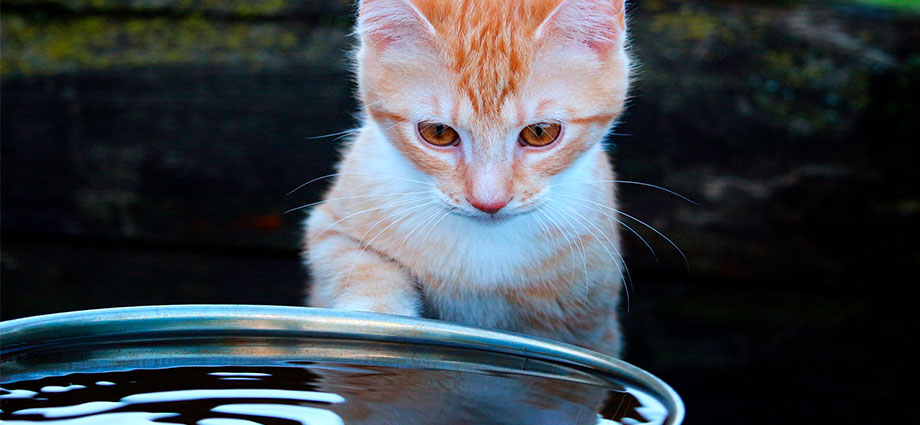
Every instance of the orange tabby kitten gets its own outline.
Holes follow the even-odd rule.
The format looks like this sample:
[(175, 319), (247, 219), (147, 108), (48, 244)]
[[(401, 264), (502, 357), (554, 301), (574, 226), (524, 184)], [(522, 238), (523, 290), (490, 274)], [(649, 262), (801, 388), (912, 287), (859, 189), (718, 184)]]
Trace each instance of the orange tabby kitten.
[(622, 340), (616, 314), (623, 273), (617, 228), (607, 213), (616, 207), (612, 168), (600, 142), (623, 109), (628, 86), (629, 62), (625, 48), (624, 0), (362, 0), (359, 5), (357, 71), (364, 123), (348, 146), (325, 202), (311, 211), (307, 224), (305, 257), (312, 270), (311, 306), (421, 316), (548, 337), (618, 356)]

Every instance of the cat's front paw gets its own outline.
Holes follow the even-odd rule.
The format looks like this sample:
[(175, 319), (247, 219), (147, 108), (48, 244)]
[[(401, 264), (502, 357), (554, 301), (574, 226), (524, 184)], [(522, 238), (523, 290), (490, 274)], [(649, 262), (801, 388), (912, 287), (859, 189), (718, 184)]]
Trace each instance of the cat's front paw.
[(417, 303), (408, 300), (376, 299), (363, 298), (361, 299), (355, 299), (344, 302), (338, 303), (334, 308), (343, 310), (360, 311), (415, 317), (420, 317), (420, 309)]

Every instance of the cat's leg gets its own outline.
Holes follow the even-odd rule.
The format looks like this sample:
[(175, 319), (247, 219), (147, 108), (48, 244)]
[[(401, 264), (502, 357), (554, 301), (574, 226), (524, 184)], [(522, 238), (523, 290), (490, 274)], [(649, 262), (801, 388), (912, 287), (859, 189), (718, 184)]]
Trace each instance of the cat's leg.
[(612, 356), (618, 358), (622, 358), (623, 344), (623, 337), (621, 327), (616, 312), (610, 314), (608, 321), (605, 324), (603, 333), (599, 341), (597, 341), (595, 350)]
[(420, 295), (406, 271), (400, 264), (371, 248), (361, 245), (357, 239), (330, 226), (335, 220), (335, 216), (322, 207), (313, 211), (307, 223), (307, 260), (311, 268), (313, 281), (308, 302), (309, 306), (318, 307), (366, 311), (412, 316), (419, 316), (421, 311)]

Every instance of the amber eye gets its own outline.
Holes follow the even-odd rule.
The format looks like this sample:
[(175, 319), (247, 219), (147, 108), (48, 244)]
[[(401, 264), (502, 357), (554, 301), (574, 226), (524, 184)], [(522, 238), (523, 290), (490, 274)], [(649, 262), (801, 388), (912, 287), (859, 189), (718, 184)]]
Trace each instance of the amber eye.
[(554, 142), (559, 137), (561, 130), (561, 125), (557, 123), (542, 122), (530, 125), (524, 128), (520, 134), (520, 139), (524, 144), (535, 147), (541, 147), (546, 146)]
[(445, 147), (457, 144), (460, 140), (459, 134), (452, 128), (446, 125), (438, 123), (427, 123), (423, 122), (418, 125), (418, 132), (424, 140), (433, 145), (441, 147)]

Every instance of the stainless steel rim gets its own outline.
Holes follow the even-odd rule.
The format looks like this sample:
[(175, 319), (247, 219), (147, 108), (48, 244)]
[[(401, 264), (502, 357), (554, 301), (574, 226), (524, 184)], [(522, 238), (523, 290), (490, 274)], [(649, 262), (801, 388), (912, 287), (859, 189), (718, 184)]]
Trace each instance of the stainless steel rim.
[(540, 338), (457, 325), (440, 321), (382, 314), (298, 307), (242, 305), (167, 305), (100, 309), (53, 314), (0, 322), (0, 357), (37, 347), (63, 344), (88, 338), (99, 339), (144, 338), (176, 333), (221, 336), (261, 335), (399, 342), (424, 345), (469, 348), (533, 358), (577, 366), (646, 388), (670, 410), (669, 424), (680, 424), (684, 416), (684, 407), (680, 398), (672, 388), (652, 374), (618, 359), (585, 349)]

